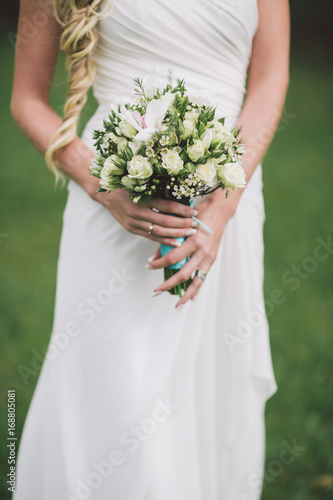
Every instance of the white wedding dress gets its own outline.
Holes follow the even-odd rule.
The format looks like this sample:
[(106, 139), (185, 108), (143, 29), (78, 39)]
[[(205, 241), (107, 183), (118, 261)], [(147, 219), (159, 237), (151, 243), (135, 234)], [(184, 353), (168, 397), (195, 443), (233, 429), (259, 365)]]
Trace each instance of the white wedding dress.
[[(176, 298), (167, 293), (151, 298), (152, 289), (163, 281), (163, 272), (146, 270), (147, 259), (157, 250), (157, 244), (126, 231), (101, 204), (92, 200), (75, 182), (70, 181), (59, 257), (55, 315), (51, 341), (25, 424), (18, 457), (16, 500), (259, 500), (264, 457), (264, 410), (266, 401), (276, 389), (271, 360), (267, 322), (263, 307), (263, 229), (264, 215), (261, 170), (258, 166), (243, 194), (235, 216), (228, 223), (217, 257), (197, 298), (175, 314), (174, 309)], [(214, 96), (220, 114), (226, 115), (228, 125), (235, 125), (243, 103), (247, 70), (258, 21), (257, 0), (114, 0), (114, 12), (99, 23), (100, 36), (94, 57), (98, 68), (93, 89), (100, 106), (85, 128), (83, 140), (92, 147), (91, 130), (99, 126), (110, 105), (131, 94), (134, 77), (155, 76), (165, 84), (170, 69), (174, 78), (184, 77), (189, 91), (203, 90)]]

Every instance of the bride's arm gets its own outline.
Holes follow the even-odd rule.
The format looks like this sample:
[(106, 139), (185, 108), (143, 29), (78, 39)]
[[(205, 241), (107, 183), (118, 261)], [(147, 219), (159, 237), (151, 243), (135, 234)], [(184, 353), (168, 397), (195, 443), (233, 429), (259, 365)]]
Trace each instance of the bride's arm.
[[(49, 92), (58, 54), (60, 31), (60, 26), (53, 15), (52, 0), (46, 0), (42, 11), (39, 0), (23, 0), (20, 4), (20, 10), (16, 48), (14, 81), (11, 105), (11, 111), (16, 124), (33, 145), (44, 155), (52, 137), (62, 122), (60, 118), (50, 105), (49, 98)], [(88, 172), (88, 167), (93, 154), (77, 137), (69, 146), (57, 152), (57, 160), (61, 165), (61, 169), (89, 192), (93, 190), (92, 181), (97, 187), (96, 178), (93, 182)], [(26, 25), (34, 27), (33, 36), (25, 36)], [(44, 19), (44, 23), (36, 24), (37, 17)]]
[[(40, 5), (40, 0), (21, 0), (16, 50), (14, 83), (11, 104), (12, 115), (17, 125), (33, 145), (44, 155), (48, 148), (51, 139), (63, 121), (52, 108), (49, 101), (49, 93), (58, 53), (60, 33), (60, 27), (53, 14), (53, 0), (43, 0), (43, 9)], [(179, 203), (154, 200), (150, 205), (162, 211), (181, 215), (184, 217), (171, 217), (152, 211), (149, 206), (141, 207), (132, 203), (127, 192), (120, 189), (110, 194), (106, 193), (95, 194), (100, 181), (90, 174), (88, 170), (94, 153), (77, 136), (70, 144), (56, 152), (56, 160), (62, 171), (80, 185), (91, 197), (105, 206), (128, 231), (158, 242), (175, 246), (177, 242), (173, 238), (184, 236), (192, 228), (191, 209)], [(154, 224), (154, 234), (148, 235), (149, 224)], [(29, 38), (25, 33), (27, 26), (34, 27), (29, 32)]]
[[(259, 26), (253, 42), (253, 48), (248, 77), (248, 87), (246, 99), (237, 124), (243, 128), (240, 137), (244, 138), (245, 148), (243, 164), (248, 182), (256, 167), (260, 163), (272, 140), (279, 122), (282, 112), (289, 80), (289, 49), (290, 37), (289, 4), (288, 0), (258, 0), (259, 16)], [(244, 190), (239, 188), (235, 192), (231, 192), (228, 200), (224, 200), (219, 191), (212, 199), (217, 200), (219, 197), (226, 210), (230, 210), (232, 215), (235, 211), (239, 200)]]
[[(289, 7), (288, 0), (258, 0), (259, 14), (259, 26), (253, 42), (253, 48), (248, 78), (248, 93), (239, 120), (238, 125), (242, 126), (242, 136), (245, 143), (245, 151), (243, 165), (248, 181), (263, 157), (272, 139), (279, 121), (285, 98), (289, 75)], [(224, 194), (221, 190), (215, 191), (197, 206), (199, 213), (198, 217), (214, 230), (214, 234), (210, 235), (203, 231), (199, 230), (196, 235), (189, 237), (179, 249), (174, 249), (162, 258), (158, 258), (149, 264), (152, 269), (162, 268), (173, 263), (177, 262), (187, 256), (191, 256), (190, 260), (178, 273), (158, 287), (155, 291), (164, 291), (186, 280), (197, 268), (207, 273), (215, 259), (224, 229), (228, 221), (234, 214), (244, 189), (236, 189), (235, 193), (231, 190), (229, 198), (225, 199)], [(197, 276), (182, 298), (177, 304), (178, 307), (197, 295), (202, 282)]]

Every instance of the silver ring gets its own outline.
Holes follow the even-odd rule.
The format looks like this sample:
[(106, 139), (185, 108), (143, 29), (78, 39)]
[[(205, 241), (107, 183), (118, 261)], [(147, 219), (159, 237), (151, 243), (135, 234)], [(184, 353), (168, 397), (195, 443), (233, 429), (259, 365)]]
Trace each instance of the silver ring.
[(151, 224), (148, 229), (148, 234), (151, 235), (153, 230), (154, 224)]
[(207, 274), (202, 271), (198, 269), (196, 269), (195, 274), (195, 276), (199, 277), (202, 281), (204, 281), (207, 275)]

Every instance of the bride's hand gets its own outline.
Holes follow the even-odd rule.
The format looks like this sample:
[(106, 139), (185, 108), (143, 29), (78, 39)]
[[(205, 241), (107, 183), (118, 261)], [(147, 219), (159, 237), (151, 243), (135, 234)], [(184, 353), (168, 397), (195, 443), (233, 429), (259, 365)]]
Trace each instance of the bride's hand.
[[(180, 244), (173, 238), (180, 237), (184, 237), (195, 234), (197, 224), (191, 217), (196, 214), (196, 210), (180, 203), (172, 201), (168, 201), (158, 198), (153, 198), (143, 207), (138, 204), (133, 203), (129, 196), (128, 192), (122, 189), (119, 189), (110, 193), (98, 193), (95, 198), (103, 204), (126, 230), (134, 234), (140, 235), (156, 242), (177, 247)], [(176, 217), (158, 212), (165, 212), (179, 215), (182, 217)], [(153, 224), (153, 229), (151, 234), (149, 234), (149, 227)]]
[[(219, 192), (211, 197), (206, 198), (195, 207), (198, 209), (198, 218), (214, 231), (212, 235), (200, 227), (195, 235), (188, 237), (181, 247), (173, 249), (162, 258), (160, 252), (154, 254), (154, 259), (147, 265), (148, 269), (160, 269), (178, 262), (187, 257), (191, 257), (188, 261), (178, 272), (155, 289), (155, 293), (166, 291), (188, 279), (193, 273), (197, 269), (207, 274), (216, 258), (219, 246), (226, 224), (235, 212), (235, 204), (230, 200), (225, 200), (223, 194)], [(190, 299), (194, 300), (200, 289), (204, 281), (196, 275), (191, 284), (176, 305), (177, 308), (184, 304)]]

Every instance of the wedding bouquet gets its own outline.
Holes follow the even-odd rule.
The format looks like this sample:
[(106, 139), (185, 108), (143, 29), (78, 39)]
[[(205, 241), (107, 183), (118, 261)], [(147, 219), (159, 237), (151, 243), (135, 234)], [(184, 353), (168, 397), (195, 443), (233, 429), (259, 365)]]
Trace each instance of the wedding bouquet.
[[(245, 150), (238, 137), (240, 129), (229, 130), (225, 125), (225, 118), (215, 119), (216, 108), (203, 103), (204, 99), (186, 92), (185, 80), (177, 80), (175, 87), (169, 84), (164, 89), (154, 88), (146, 89), (141, 79), (135, 79), (133, 102), (111, 107), (111, 111), (102, 129), (92, 131), (97, 153), (89, 172), (100, 179), (100, 191), (113, 191), (120, 188), (128, 190), (132, 201), (144, 205), (152, 197), (174, 200), (190, 206), (196, 196), (204, 196), (219, 188), (226, 191), (226, 196), (237, 187), (245, 187), (245, 173), (241, 165), (241, 158)], [(185, 264), (186, 259), (165, 269), (165, 280), (175, 273)], [(170, 293), (179, 295), (189, 287), (191, 279), (170, 290)], [(161, 245), (162, 256), (173, 248), (166, 245)], [(181, 244), (186, 238), (178, 238)]]

